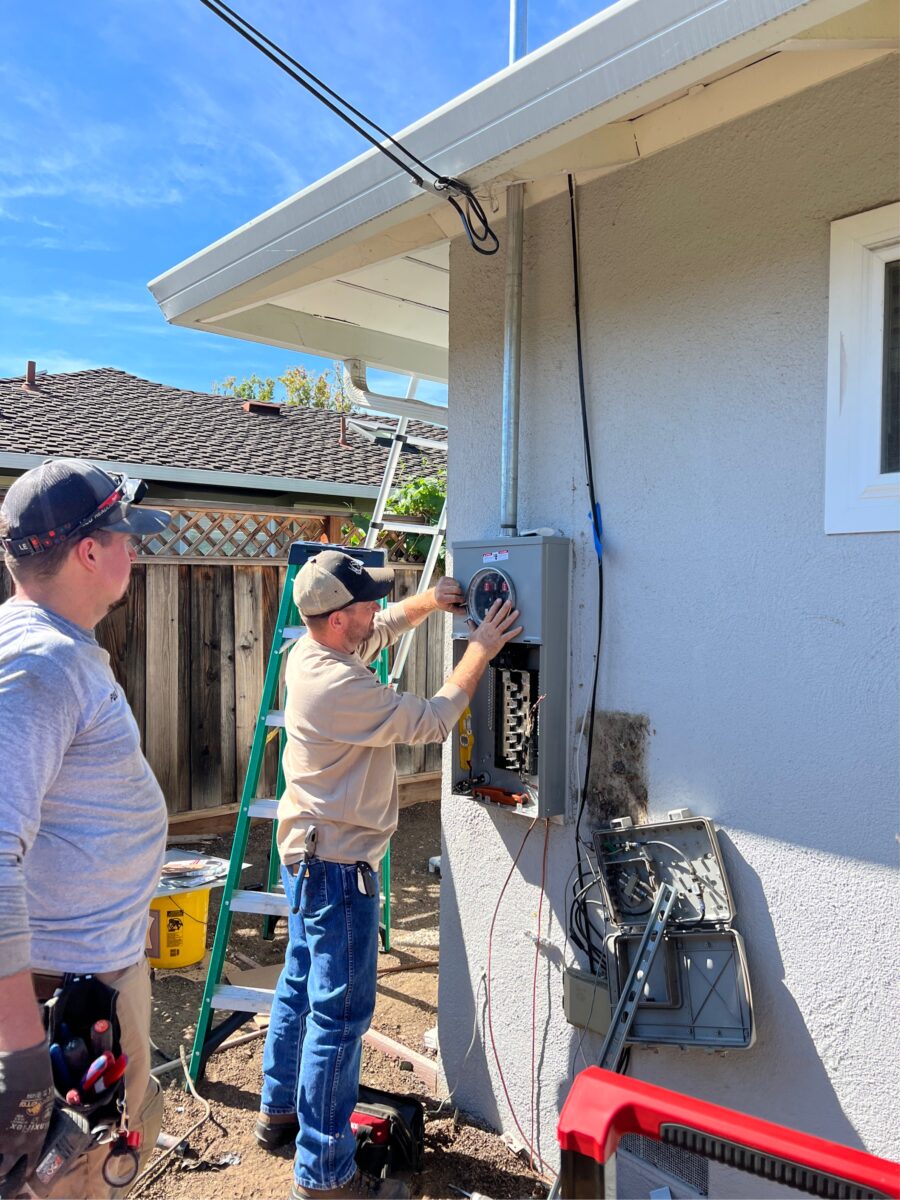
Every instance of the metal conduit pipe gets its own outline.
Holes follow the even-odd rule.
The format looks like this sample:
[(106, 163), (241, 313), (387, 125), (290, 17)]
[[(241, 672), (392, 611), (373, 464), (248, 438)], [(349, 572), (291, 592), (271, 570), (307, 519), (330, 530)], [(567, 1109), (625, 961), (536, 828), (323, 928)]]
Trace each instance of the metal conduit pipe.
[(518, 460), (520, 389), (524, 191), (524, 184), (513, 184), (507, 192), (506, 233), (506, 261), (501, 446), (501, 536), (517, 537)]
[(511, 0), (510, 5), (509, 38), (509, 60), (510, 64), (523, 57), (527, 50), (527, 0)]

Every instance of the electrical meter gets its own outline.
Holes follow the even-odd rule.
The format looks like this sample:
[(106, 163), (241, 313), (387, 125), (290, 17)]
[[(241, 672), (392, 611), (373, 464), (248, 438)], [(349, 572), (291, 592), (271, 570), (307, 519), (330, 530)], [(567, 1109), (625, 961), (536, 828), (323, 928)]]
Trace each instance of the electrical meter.
[(516, 595), (514, 585), (505, 573), (496, 569), (486, 568), (476, 573), (468, 585), (465, 602), (469, 617), (478, 625), (484, 618), (491, 607), (497, 600), (510, 601), (512, 607), (516, 608)]
[(546, 817), (565, 813), (567, 791), (570, 540), (559, 536), (530, 536), (521, 538), (463, 542), (453, 545), (453, 568), (465, 591), (466, 615), (454, 618), (454, 666), (464, 654), (469, 632), (466, 617), (479, 625), (496, 600), (507, 601), (518, 610), (523, 632), (503, 648), (490, 665), (453, 738), (453, 791), (482, 802), (502, 804), (525, 815)]

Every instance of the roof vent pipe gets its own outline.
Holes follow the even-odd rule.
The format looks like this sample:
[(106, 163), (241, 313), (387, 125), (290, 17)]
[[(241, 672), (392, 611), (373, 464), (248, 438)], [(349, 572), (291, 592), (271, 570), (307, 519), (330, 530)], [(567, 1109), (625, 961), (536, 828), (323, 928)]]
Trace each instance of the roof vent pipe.
[(501, 445), (501, 536), (517, 537), (517, 512), (521, 341), (524, 184), (513, 184), (507, 191), (506, 224), (506, 264)]
[(33, 360), (27, 360), (26, 369), (24, 380), (22, 385), (24, 390), (36, 390), (36, 362)]

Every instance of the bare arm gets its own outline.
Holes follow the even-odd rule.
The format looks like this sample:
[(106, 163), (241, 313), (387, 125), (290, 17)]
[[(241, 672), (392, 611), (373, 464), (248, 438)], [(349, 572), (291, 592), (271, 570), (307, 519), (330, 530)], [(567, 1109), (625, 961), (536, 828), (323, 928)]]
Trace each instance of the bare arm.
[(522, 632), (522, 626), (513, 627), (519, 610), (512, 610), (509, 601), (501, 603), (498, 599), (493, 605), (480, 625), (475, 629), (473, 621), (469, 621), (470, 631), (469, 644), (462, 658), (449, 677), (448, 682), (462, 688), (472, 700), (486, 667), (504, 645)]
[(44, 1032), (34, 991), (30, 971), (24, 971), (0, 979), (0, 1052), (8, 1052), (26, 1049), (40, 1044), (44, 1038)]

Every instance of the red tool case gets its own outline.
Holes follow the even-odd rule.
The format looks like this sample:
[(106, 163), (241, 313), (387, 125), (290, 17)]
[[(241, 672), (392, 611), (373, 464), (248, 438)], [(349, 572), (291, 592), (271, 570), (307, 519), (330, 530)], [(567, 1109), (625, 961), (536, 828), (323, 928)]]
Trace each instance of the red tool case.
[(615, 1195), (614, 1171), (609, 1170), (620, 1138), (625, 1134), (638, 1134), (670, 1144), (746, 1172), (819, 1197), (852, 1200), (900, 1196), (900, 1165), (873, 1155), (593, 1066), (577, 1076), (560, 1115), (557, 1133), (561, 1149), (560, 1196), (566, 1200), (598, 1200)]

